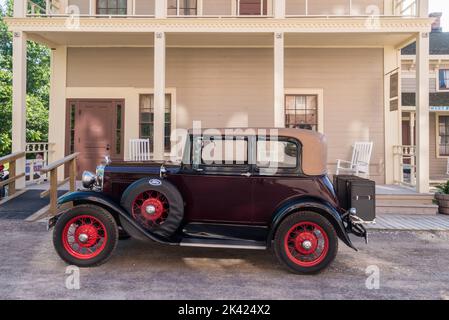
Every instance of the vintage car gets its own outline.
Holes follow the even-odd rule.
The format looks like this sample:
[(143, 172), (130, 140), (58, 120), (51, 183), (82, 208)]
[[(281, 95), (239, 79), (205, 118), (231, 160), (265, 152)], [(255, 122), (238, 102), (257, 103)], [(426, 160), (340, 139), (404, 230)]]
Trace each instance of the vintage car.
[[(307, 130), (293, 129), (266, 129), (262, 135), (260, 129), (243, 129), (239, 130), (221, 129), (211, 134), (204, 130), (197, 132), (190, 130), (186, 136), (183, 156), (181, 163), (167, 162), (112, 162), (98, 167), (96, 174), (84, 172), (82, 178), (85, 189), (64, 195), (57, 200), (59, 205), (66, 204), (70, 208), (49, 220), (49, 228), (54, 227), (53, 239), (55, 248), (60, 257), (68, 263), (82, 267), (101, 265), (111, 256), (120, 238), (130, 237), (170, 245), (263, 250), (273, 249), (279, 261), (295, 273), (316, 273), (328, 266), (337, 255), (338, 239), (355, 250), (348, 233), (366, 238), (366, 231), (356, 209), (351, 207), (341, 208), (334, 186), (327, 175), (327, 147), (324, 135)], [(370, 195), (364, 199), (370, 202), (375, 198)]]

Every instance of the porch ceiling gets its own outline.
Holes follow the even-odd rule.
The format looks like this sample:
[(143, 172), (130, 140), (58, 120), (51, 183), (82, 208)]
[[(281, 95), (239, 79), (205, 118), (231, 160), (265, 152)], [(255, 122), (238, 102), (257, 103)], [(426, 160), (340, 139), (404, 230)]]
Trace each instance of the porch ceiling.
[[(285, 33), (285, 47), (375, 47), (392, 46), (400, 48), (413, 39), (414, 33)], [(45, 44), (50, 47), (59, 45), (76, 46), (153, 46), (154, 40), (153, 33), (148, 33), (138, 32), (134, 33), (130, 32), (123, 33), (119, 32), (27, 32), (28, 36), (32, 40)], [(263, 33), (167, 33), (167, 47), (273, 47), (273, 33)]]

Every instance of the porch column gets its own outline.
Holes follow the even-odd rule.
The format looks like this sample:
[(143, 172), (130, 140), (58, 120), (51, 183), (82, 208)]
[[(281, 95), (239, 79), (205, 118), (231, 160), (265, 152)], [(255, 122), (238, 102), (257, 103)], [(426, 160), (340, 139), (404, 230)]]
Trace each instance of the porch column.
[(153, 158), (156, 160), (163, 160), (164, 156), (164, 129), (165, 107), (165, 66), (166, 60), (165, 43), (165, 32), (156, 32), (154, 37), (154, 118), (153, 151)]
[(25, 16), (26, 12), (26, 5), (27, 1), (25, 0), (14, 0), (13, 9), (13, 16), (16, 18), (21, 18)]
[(162, 19), (167, 17), (167, 0), (159, 0), (155, 1), (155, 18)]
[(285, 128), (285, 121), (284, 98), (284, 33), (275, 33), (274, 36), (274, 127), (281, 128)]
[[(49, 132), (48, 140), (50, 144), (48, 157), (49, 163), (56, 161), (65, 157), (66, 155), (65, 145), (66, 139), (66, 133), (71, 131), (66, 130), (66, 126), (70, 126), (70, 122), (66, 124), (66, 91), (67, 57), (67, 46), (57, 46), (51, 50), (50, 94), (49, 103)], [(62, 165), (58, 170), (58, 176), (61, 180), (64, 175), (64, 168)], [(69, 149), (67, 153), (71, 153)]]
[[(12, 122), (12, 152), (16, 152), (25, 151), (26, 145), (26, 82), (27, 70), (26, 66), (27, 46), (27, 39), (26, 34), (21, 31), (13, 31), (13, 89)], [(16, 174), (20, 174), (25, 172), (25, 159), (21, 159), (17, 161)], [(22, 178), (16, 181), (16, 187), (22, 190), (25, 186), (25, 178)]]
[(430, 154), (429, 149), (429, 33), (420, 33), (417, 38), (416, 47), (416, 134), (417, 181), (417, 191), (421, 193), (429, 193), (429, 158)]
[(417, 13), (419, 17), (426, 18), (429, 16), (429, 0), (418, 0), (418, 11)]
[(285, 1), (287, 0), (275, 0), (274, 3), (274, 9), (273, 7), (274, 14), (274, 18), (278, 19), (282, 19), (285, 18)]
[(390, 93), (391, 77), (396, 71), (400, 75), (400, 51), (396, 48), (392, 46), (385, 46), (384, 49), (384, 137), (385, 163), (384, 167), (385, 173), (385, 184), (393, 184), (401, 180), (399, 158), (394, 156), (394, 147), (397, 146), (402, 145), (402, 138), (400, 100), (401, 95), (400, 84), (400, 76), (398, 86), (399, 90), (398, 95), (399, 93), (397, 108), (391, 108)]

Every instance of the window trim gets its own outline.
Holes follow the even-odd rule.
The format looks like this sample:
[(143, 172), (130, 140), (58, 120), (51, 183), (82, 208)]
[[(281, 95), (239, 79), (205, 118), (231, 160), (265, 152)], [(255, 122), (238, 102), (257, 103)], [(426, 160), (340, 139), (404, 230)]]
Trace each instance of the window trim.
[[(276, 174), (274, 176), (290, 175), (295, 174), (302, 174), (302, 149), (303, 151), (302, 143), (298, 140), (294, 138), (285, 136), (279, 136), (276, 141), (280, 141), (291, 142), (296, 145), (298, 151), (296, 159), (296, 166), (289, 168), (277, 168)], [(259, 139), (258, 135), (254, 142), (254, 154), (255, 152), (254, 159), (254, 170), (258, 176), (266, 176), (262, 174), (261, 175), (260, 171), (267, 168), (262, 167), (258, 167), (257, 162), (257, 146)], [(269, 136), (264, 140), (270, 141), (273, 139)]]
[[(181, 12), (181, 9), (179, 5), (178, 5), (181, 0), (175, 0), (176, 2), (176, 7), (174, 8), (169, 8), (168, 5), (168, 1), (167, 3), (167, 7), (166, 9), (167, 13), (167, 17), (195, 17), (202, 16), (203, 14), (203, 0), (196, 0), (196, 6), (195, 11), (196, 9), (196, 14), (192, 15), (186, 15)], [(168, 13), (169, 9), (176, 9), (176, 14), (170, 14)]]
[(100, 15), (99, 11), (101, 9), (114, 9), (118, 10), (119, 9), (126, 9), (126, 13), (124, 14), (117, 14), (119, 13), (113, 14), (109, 14), (111, 13), (105, 14), (101, 14), (101, 15), (110, 16), (119, 15), (117, 16), (129, 15), (130, 13), (130, 7), (128, 1), (126, 1), (126, 8), (119, 8), (118, 5), (118, 0), (117, 1), (117, 7), (115, 8), (100, 8), (99, 5), (99, 1), (101, 0), (96, 0), (94, 6), (95, 4), (95, 11), (97, 15)]
[[(240, 137), (247, 142), (247, 164), (214, 164), (210, 165), (201, 163), (197, 165), (194, 162), (194, 158), (196, 157), (196, 153), (194, 149), (195, 145), (195, 140), (199, 137), (203, 138), (204, 136), (209, 137), (217, 137), (213, 135), (197, 135), (191, 134), (189, 138), (191, 140), (190, 147), (190, 159), (191, 165), (193, 170), (203, 174), (214, 175), (240, 175), (243, 173), (252, 172), (252, 166), (251, 162), (252, 156), (252, 140), (250, 136), (246, 135), (232, 135), (233, 138)], [(232, 136), (226, 136), (226, 138), (230, 138)], [(212, 170), (207, 170), (208, 168), (212, 168)], [(224, 138), (223, 134), (221, 137)]]
[[(165, 90), (165, 94), (170, 94), (171, 96), (171, 132), (175, 132), (176, 128), (177, 128), (176, 119), (176, 103), (177, 99), (176, 92), (176, 88), (166, 88)], [(137, 133), (137, 137), (140, 137), (140, 116), (141, 118), (140, 111), (140, 95), (150, 94), (154, 95), (154, 88), (149, 88), (151, 89), (141, 89), (136, 91), (136, 97), (138, 113)], [(164, 156), (171, 156), (173, 149), (169, 152), (164, 151)], [(173, 147), (173, 142), (172, 144), (172, 149)]]
[(449, 159), (449, 155), (440, 155), (439, 148), (439, 137), (440, 139), (439, 131), (439, 127), (440, 117), (442, 116), (449, 117), (449, 113), (436, 113), (435, 120), (435, 155), (437, 159)]
[(436, 91), (439, 92), (449, 92), (449, 88), (447, 89), (441, 89), (440, 86), (440, 71), (445, 70), (447, 70), (449, 73), (449, 67), (445, 67), (443, 68), (438, 68), (436, 74)]
[[(317, 112), (318, 132), (324, 134), (325, 127), (324, 118), (324, 89), (320, 88), (286, 88), (284, 91), (284, 102), (286, 95), (317, 95)], [(284, 106), (284, 118), (285, 116), (285, 104)]]

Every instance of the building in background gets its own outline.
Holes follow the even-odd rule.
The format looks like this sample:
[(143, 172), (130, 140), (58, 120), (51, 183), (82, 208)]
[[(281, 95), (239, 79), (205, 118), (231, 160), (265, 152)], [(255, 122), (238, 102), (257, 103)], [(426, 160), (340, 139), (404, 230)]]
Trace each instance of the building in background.
[[(370, 164), (370, 177), (379, 183), (392, 184), (400, 180), (400, 164), (395, 155), (395, 150), (402, 145), (400, 77), (401, 63), (400, 50), (417, 39), (415, 64), (418, 70), (415, 83), (428, 83), (429, 33), (433, 19), (428, 18), (428, 0), (117, 0), (48, 0), (44, 9), (29, 0), (14, 0), (14, 17), (5, 20), (13, 33), (14, 61), (13, 102), (13, 151), (25, 150), (26, 40), (31, 39), (52, 48), (49, 141), (52, 145), (51, 161), (76, 151), (81, 152), (78, 170), (93, 169), (104, 154), (110, 154), (113, 159), (128, 159), (129, 141), (136, 138), (150, 138), (152, 157), (162, 159), (171, 149), (170, 133), (177, 128), (190, 128), (193, 121), (202, 121), (203, 127), (305, 127), (325, 133), (329, 142), (329, 170), (334, 173), (337, 159), (351, 159), (353, 144), (358, 141), (373, 141), (374, 148)], [(429, 87), (418, 85), (417, 113), (416, 185), (419, 192), (427, 192), (429, 187)]]
[[(430, 176), (431, 182), (439, 183), (448, 179), (449, 168), (448, 164), (449, 156), (449, 32), (443, 32), (440, 25), (441, 13), (433, 13), (429, 16), (436, 18), (432, 26), (432, 31), (430, 35), (429, 66), (429, 113), (429, 126)], [(415, 145), (416, 140), (416, 45), (417, 44), (413, 43), (402, 50), (402, 135), (403, 145)]]

